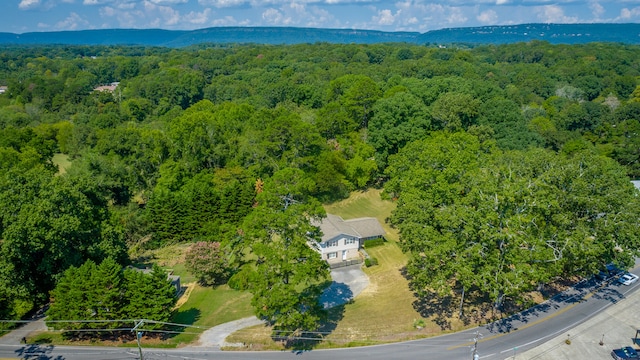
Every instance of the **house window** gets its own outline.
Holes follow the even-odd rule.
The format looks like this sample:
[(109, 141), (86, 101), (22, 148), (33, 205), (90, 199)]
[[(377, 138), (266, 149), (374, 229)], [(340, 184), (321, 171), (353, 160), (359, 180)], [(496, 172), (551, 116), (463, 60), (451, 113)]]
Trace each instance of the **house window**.
[(334, 241), (329, 241), (326, 243), (328, 248), (329, 247), (338, 246), (338, 240), (332, 240)]
[(354, 238), (345, 238), (345, 245), (348, 245), (356, 243), (356, 239)]
[(333, 259), (337, 258), (337, 252), (330, 252), (332, 253), (328, 253), (327, 256), (328, 259)]

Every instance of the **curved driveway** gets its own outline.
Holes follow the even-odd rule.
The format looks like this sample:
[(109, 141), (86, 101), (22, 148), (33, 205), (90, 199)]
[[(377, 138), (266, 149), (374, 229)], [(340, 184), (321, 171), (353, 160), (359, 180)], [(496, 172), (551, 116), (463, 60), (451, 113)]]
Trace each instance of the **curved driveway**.
[(332, 283), (322, 294), (319, 301), (323, 306), (326, 309), (344, 304), (355, 298), (359, 294), (369, 285), (369, 280), (367, 276), (361, 269), (362, 264), (359, 264), (331, 270)]

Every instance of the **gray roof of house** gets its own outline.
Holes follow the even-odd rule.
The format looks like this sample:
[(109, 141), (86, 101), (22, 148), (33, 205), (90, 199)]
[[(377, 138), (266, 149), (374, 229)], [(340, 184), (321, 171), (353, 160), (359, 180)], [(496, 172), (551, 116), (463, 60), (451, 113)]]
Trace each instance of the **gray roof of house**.
[(360, 234), (359, 238), (365, 238), (379, 236), (384, 236), (386, 233), (377, 219), (372, 217), (361, 218), (353, 219), (345, 221), (345, 223), (349, 224), (356, 232)]
[(378, 236), (384, 236), (386, 233), (376, 218), (371, 217), (352, 219), (345, 221), (340, 216), (329, 214), (328, 213), (326, 218), (323, 218), (321, 222), (314, 222), (314, 226), (319, 226), (323, 234), (322, 237), (322, 241), (327, 241), (341, 234), (353, 236), (359, 238), (364, 238)]

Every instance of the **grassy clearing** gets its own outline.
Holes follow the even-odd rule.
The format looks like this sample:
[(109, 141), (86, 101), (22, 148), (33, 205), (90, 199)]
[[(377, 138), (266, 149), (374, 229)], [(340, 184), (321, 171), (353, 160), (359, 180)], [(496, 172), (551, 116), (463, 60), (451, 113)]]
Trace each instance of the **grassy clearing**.
[(71, 160), (70, 160), (68, 155), (60, 153), (56, 153), (55, 155), (54, 153), (52, 160), (53, 164), (57, 166), (58, 168), (58, 174), (60, 175), (65, 174), (72, 164)]
[[(395, 206), (393, 202), (381, 199), (379, 189), (371, 189), (364, 192), (354, 192), (348, 199), (325, 206), (327, 213), (335, 214), (347, 219), (362, 217), (376, 217), (387, 232), (386, 237), (389, 241), (382, 245), (367, 250), (369, 254), (379, 260), (379, 265), (363, 269), (369, 277), (370, 284), (366, 290), (357, 297), (353, 303), (333, 309), (329, 317), (338, 325), (325, 337), (325, 341), (316, 346), (320, 348), (358, 346), (416, 338), (439, 333), (440, 329), (436, 324), (427, 320), (422, 330), (416, 330), (413, 323), (422, 317), (413, 307), (415, 297), (409, 288), (408, 281), (402, 276), (401, 269), (407, 264), (407, 259), (398, 246), (398, 232), (387, 224), (387, 220)], [(280, 349), (281, 345), (271, 341), (269, 329), (264, 327), (254, 327), (235, 333), (226, 341), (252, 343), (254, 349)]]
[(231, 289), (227, 286), (221, 286), (216, 288), (204, 287), (195, 284), (197, 279), (185, 269), (184, 262), (185, 253), (191, 244), (178, 244), (140, 254), (139, 259), (145, 264), (155, 263), (164, 268), (173, 270), (173, 273), (181, 277), (181, 283), (193, 286), (187, 299), (174, 314), (171, 322), (196, 326), (201, 328), (187, 328), (181, 333), (167, 339), (166, 343), (175, 346), (179, 346), (196, 341), (201, 332), (208, 328), (224, 323), (253, 315), (253, 310), (250, 304), (251, 294), (245, 291), (238, 291)]
[(138, 265), (150, 266), (154, 263), (168, 270), (181, 277), (181, 283), (185, 284), (193, 282), (197, 280), (191, 273), (187, 271), (184, 264), (186, 251), (190, 247), (190, 243), (189, 243), (168, 246), (163, 248), (144, 252), (136, 256)]
[(183, 324), (188, 324), (200, 327), (202, 329), (187, 328), (184, 333), (179, 334), (167, 340), (168, 343), (178, 346), (195, 341), (202, 331), (214, 326), (227, 322), (251, 316), (253, 315), (253, 310), (250, 303), (252, 295), (248, 292), (243, 292), (232, 290), (226, 286), (222, 286), (215, 289), (195, 285), (195, 287), (190, 295), (188, 300), (174, 315), (172, 322)]
[[(350, 197), (344, 200), (326, 205), (324, 206), (327, 213), (338, 215), (345, 219), (349, 219), (361, 217), (376, 217), (383, 225), (387, 223), (386, 219), (390, 216), (392, 211), (395, 207), (395, 203), (391, 201), (381, 199), (381, 189), (370, 189), (366, 191), (358, 191), (351, 193)], [(389, 230), (386, 226), (385, 230)]]
[(415, 320), (422, 318), (412, 306), (415, 297), (409, 288), (407, 280), (403, 277), (400, 271), (405, 266), (407, 259), (398, 246), (396, 242), (390, 241), (385, 244), (368, 250), (369, 254), (379, 260), (379, 265), (363, 269), (369, 277), (370, 285), (357, 297), (353, 303), (345, 305), (341, 320), (333, 332), (326, 337), (330, 344), (344, 346), (354, 342), (364, 344), (402, 340), (439, 332), (439, 328), (426, 320), (426, 328), (417, 332), (413, 326)]
[(379, 189), (371, 189), (365, 192), (355, 192), (346, 200), (325, 206), (327, 213), (339, 215), (346, 219), (370, 216), (378, 219), (387, 233), (387, 242), (383, 245), (367, 249), (369, 255), (378, 259), (379, 265), (363, 269), (369, 278), (370, 284), (366, 290), (357, 297), (353, 303), (345, 305), (341, 320), (336, 328), (327, 338), (329, 346), (334, 344), (343, 346), (394, 341), (418, 337), (440, 332), (439, 326), (426, 320), (424, 329), (417, 331), (413, 325), (416, 320), (421, 318), (420, 314), (413, 308), (414, 296), (409, 287), (408, 282), (401, 272), (408, 259), (398, 246), (398, 231), (390, 227), (387, 220), (395, 207), (395, 203), (381, 198)]
[(154, 263), (164, 268), (172, 270), (175, 275), (180, 275), (182, 285), (189, 284), (192, 288), (186, 300), (175, 313), (171, 321), (175, 323), (192, 325), (203, 328), (188, 328), (182, 333), (168, 339), (167, 343), (177, 346), (195, 341), (204, 329), (224, 323), (253, 315), (253, 310), (250, 304), (251, 296), (250, 292), (234, 290), (225, 285), (214, 288), (200, 286), (195, 283), (197, 279), (186, 269), (184, 263), (185, 254), (191, 243), (174, 245), (151, 251), (147, 251), (137, 256), (141, 263), (147, 265)]

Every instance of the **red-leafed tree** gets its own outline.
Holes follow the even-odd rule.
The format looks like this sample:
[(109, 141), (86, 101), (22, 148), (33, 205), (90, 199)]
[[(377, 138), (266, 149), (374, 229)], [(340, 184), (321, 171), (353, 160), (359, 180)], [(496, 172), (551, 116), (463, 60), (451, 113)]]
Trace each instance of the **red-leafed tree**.
[(230, 275), (231, 262), (228, 255), (221, 246), (219, 242), (207, 242), (201, 241), (193, 244), (186, 253), (185, 264), (187, 268), (198, 280), (203, 285), (216, 285), (225, 283)]

